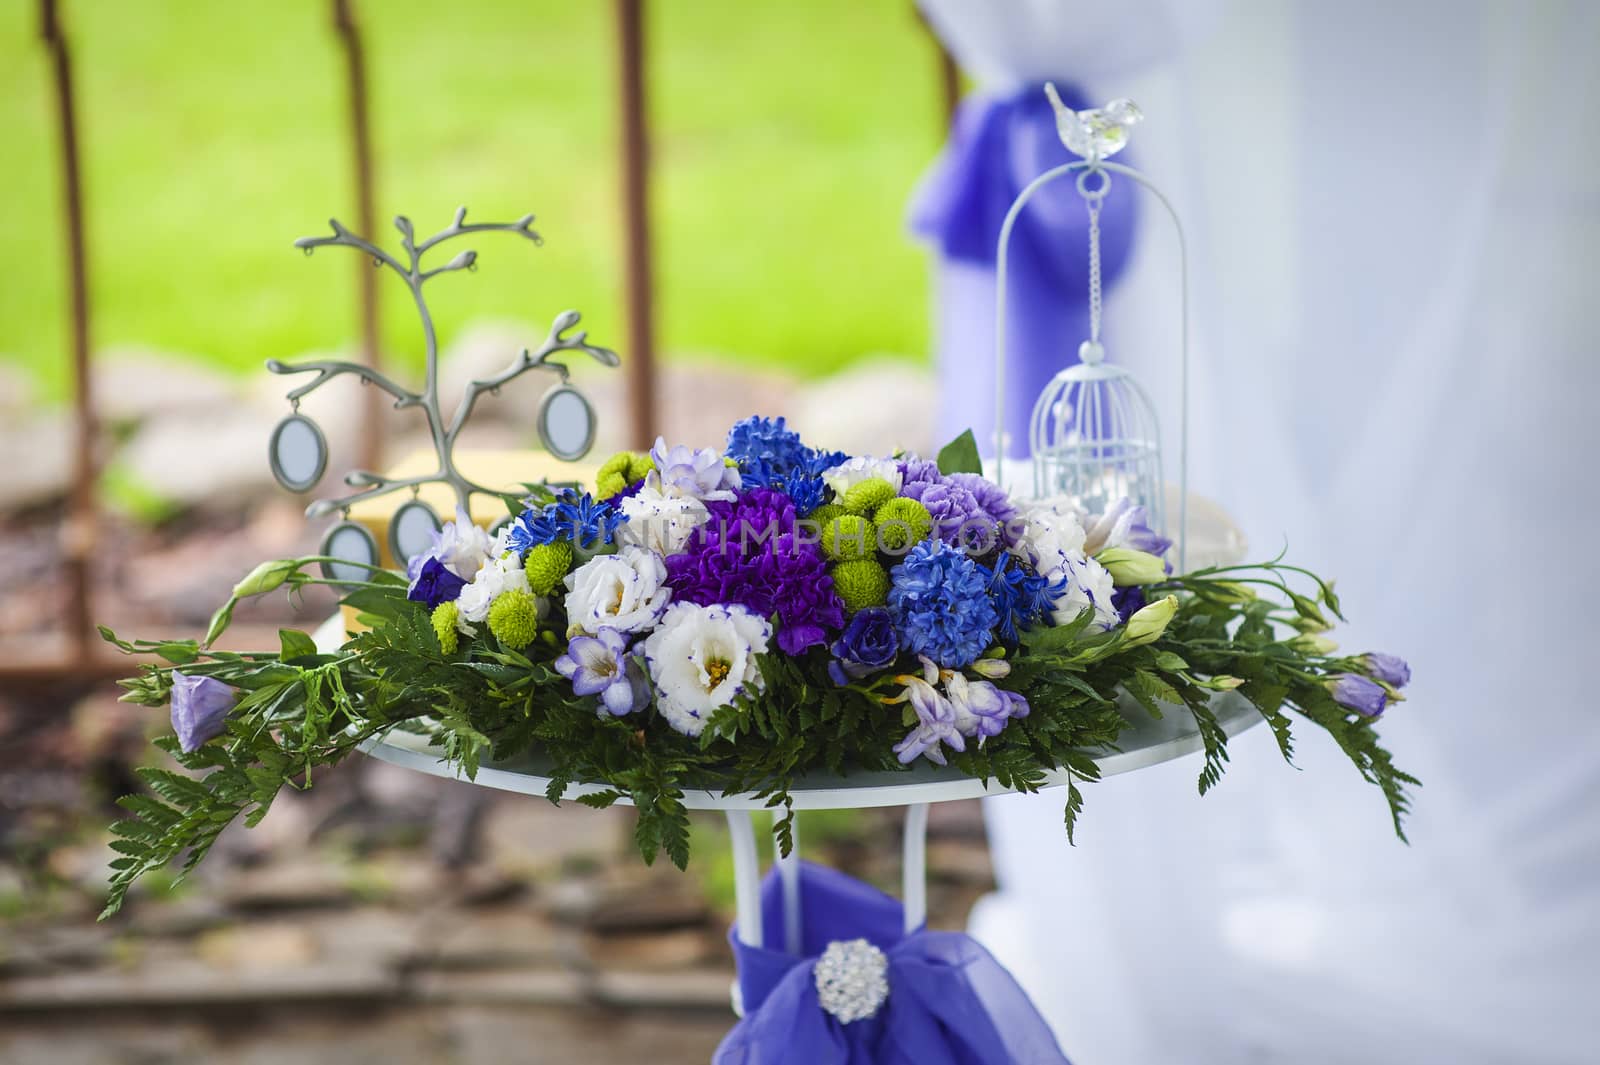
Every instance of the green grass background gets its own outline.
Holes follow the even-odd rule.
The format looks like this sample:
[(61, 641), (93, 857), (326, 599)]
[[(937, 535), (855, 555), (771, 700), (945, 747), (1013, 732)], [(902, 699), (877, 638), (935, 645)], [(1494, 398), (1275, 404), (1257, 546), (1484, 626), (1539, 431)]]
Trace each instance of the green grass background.
[[(670, 357), (712, 356), (818, 376), (874, 351), (925, 357), (928, 327), (925, 254), (904, 235), (906, 198), (941, 142), (936, 55), (906, 0), (810, 0), (803, 4), (752, 4), (723, 0), (661, 0), (648, 4), (660, 349)], [(323, 232), (330, 213), (354, 225), (342, 61), (325, 0), (62, 0), (77, 67), (85, 167), (95, 348), (136, 343), (194, 356), (242, 373), (266, 360), (354, 344), (356, 256), (333, 248), (306, 260), (289, 245), (294, 237)], [(612, 7), (602, 0), (367, 0), (360, 4), (371, 76), (380, 237), (393, 244), (388, 218), (406, 212), (423, 234), (444, 226), (460, 202), (479, 220), (511, 219), (534, 210), (544, 248), (492, 233), (477, 240), (480, 271), (441, 279), (431, 301), (445, 339), (466, 320), (493, 315), (544, 323), (565, 307), (582, 308), (596, 341), (622, 346)], [(9, 266), (0, 289), (0, 358), (28, 368), (48, 401), (67, 395), (65, 269), (49, 74), (31, 1), (0, 4), (0, 143), (0, 238)], [(382, 286), (385, 349), (420, 366), (420, 338), (403, 290), (392, 277)]]

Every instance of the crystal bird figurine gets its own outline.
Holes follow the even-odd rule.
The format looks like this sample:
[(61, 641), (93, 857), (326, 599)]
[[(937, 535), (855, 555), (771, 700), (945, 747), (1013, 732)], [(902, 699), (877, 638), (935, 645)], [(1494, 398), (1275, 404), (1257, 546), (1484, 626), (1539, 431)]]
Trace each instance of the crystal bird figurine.
[(1134, 102), (1126, 98), (1114, 100), (1102, 108), (1074, 111), (1062, 102), (1053, 84), (1046, 84), (1046, 93), (1056, 114), (1057, 129), (1062, 142), (1069, 150), (1086, 159), (1096, 161), (1110, 157), (1126, 146), (1129, 128), (1143, 120), (1143, 114)]

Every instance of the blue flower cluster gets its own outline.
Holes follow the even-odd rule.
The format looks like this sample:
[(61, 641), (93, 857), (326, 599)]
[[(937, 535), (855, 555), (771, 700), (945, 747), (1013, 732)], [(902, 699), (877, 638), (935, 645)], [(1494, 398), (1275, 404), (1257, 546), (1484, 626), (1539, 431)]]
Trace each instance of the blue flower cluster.
[(618, 508), (609, 502), (594, 500), (591, 495), (568, 488), (557, 493), (555, 501), (540, 508), (529, 508), (516, 518), (507, 534), (506, 547), (522, 556), (533, 547), (565, 539), (589, 549), (611, 543), (616, 529), (626, 518)]
[(1067, 591), (1068, 579), (1065, 575), (1053, 582), (1022, 565), (1009, 553), (1001, 552), (992, 569), (979, 566), (988, 576), (988, 594), (999, 618), (995, 631), (1001, 641), (1010, 646), (1018, 644), (1019, 634), (1049, 619), (1053, 603)]
[(738, 462), (744, 486), (766, 488), (786, 493), (793, 502), (798, 516), (805, 517), (824, 502), (826, 488), (821, 476), (823, 472), (845, 461), (849, 456), (841, 452), (823, 452), (805, 445), (797, 433), (786, 428), (785, 419), (751, 416), (735, 424), (728, 434), (725, 454)]
[(990, 576), (987, 570), (959, 550), (939, 540), (926, 540), (914, 546), (892, 573), (888, 604), (904, 647), (946, 668), (959, 669), (977, 660), (993, 642), (993, 629), (1001, 620), (989, 594)]

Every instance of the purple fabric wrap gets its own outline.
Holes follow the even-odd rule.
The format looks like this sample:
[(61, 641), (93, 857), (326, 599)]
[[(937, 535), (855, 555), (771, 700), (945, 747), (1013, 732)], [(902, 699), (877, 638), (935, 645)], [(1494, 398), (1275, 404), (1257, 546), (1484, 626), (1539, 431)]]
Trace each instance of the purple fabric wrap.
[[(746, 1014), (719, 1046), (712, 1065), (1053, 1065), (1068, 1065), (1046, 1023), (1009, 974), (979, 943), (964, 934), (923, 930), (905, 936), (901, 903), (877, 890), (832, 869), (801, 862), (802, 958), (777, 949), (748, 947), (730, 932)], [(864, 938), (887, 954), (889, 997), (874, 1016), (844, 1025), (820, 1007), (812, 967), (829, 942)], [(768, 943), (782, 943), (782, 887), (771, 872), (762, 887), (763, 935)]]
[[(971, 427), (986, 454), (993, 444), (995, 257), (1000, 227), (1015, 198), (1029, 182), (1049, 169), (1076, 159), (1059, 141), (1052, 109), (1040, 86), (1032, 84), (1006, 97), (972, 93), (960, 105), (948, 144), (914, 197), (910, 221), (913, 232), (933, 244), (942, 255), (937, 301), (941, 395), (937, 439), (949, 439)], [(1054, 374), (1077, 361), (1078, 344), (1088, 338), (1088, 225), (1086, 209), (1072, 179), (1064, 177), (1038, 191), (1021, 214), (1012, 232), (1008, 282), (1008, 352), (1005, 405), (1010, 457), (1028, 454), (1028, 420), (1035, 400)], [(1101, 214), (1103, 283), (1107, 290), (1127, 265), (1136, 221), (1137, 194), (1131, 181), (1115, 178)], [(1078, 89), (1057, 80), (1063, 101), (1076, 110), (1094, 106)]]

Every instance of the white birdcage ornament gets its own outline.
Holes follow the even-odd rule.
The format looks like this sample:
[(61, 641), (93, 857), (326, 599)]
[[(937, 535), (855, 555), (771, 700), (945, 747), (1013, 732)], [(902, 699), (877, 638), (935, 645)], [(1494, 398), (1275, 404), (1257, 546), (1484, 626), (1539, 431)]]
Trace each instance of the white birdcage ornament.
[[(1090, 336), (1078, 346), (1079, 362), (1058, 372), (1036, 399), (1028, 426), (1034, 497), (1071, 497), (1086, 513), (1100, 513), (1123, 498), (1144, 507), (1150, 528), (1167, 532), (1160, 426), (1150, 396), (1127, 368), (1107, 361), (1101, 334), (1102, 315), (1100, 213), (1114, 173), (1130, 178), (1154, 194), (1170, 215), (1178, 235), (1181, 267), (1184, 237), (1176, 215), (1163, 195), (1134, 169), (1104, 161), (1127, 144), (1127, 129), (1143, 119), (1133, 102), (1121, 99), (1101, 108), (1076, 112), (1064, 105), (1052, 86), (1046, 86), (1063, 144), (1082, 160), (1051, 169), (1020, 192), (1002, 225), (997, 256), (997, 302), (996, 477), (1003, 477), (1005, 326), (1007, 252), (1012, 228), (1023, 207), (1042, 185), (1074, 174), (1089, 217), (1089, 292)], [(1182, 567), (1182, 531), (1186, 527), (1187, 341), (1185, 294), (1181, 386), (1183, 408), (1177, 540)]]

